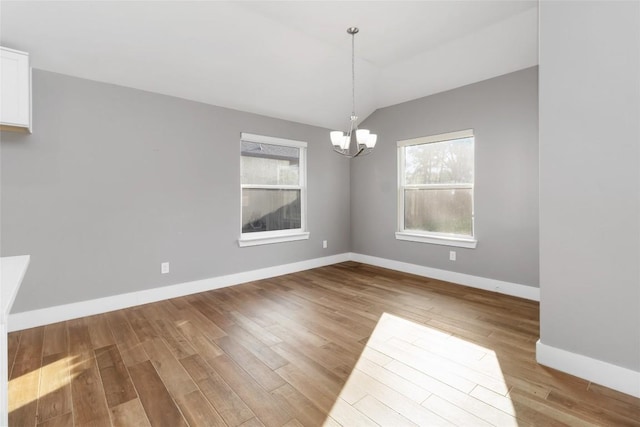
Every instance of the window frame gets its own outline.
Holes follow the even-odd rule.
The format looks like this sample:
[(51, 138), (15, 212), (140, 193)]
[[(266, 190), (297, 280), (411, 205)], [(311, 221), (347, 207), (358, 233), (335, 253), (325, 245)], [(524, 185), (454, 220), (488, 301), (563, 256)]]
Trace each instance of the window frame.
[[(238, 239), (238, 246), (244, 247), (310, 239), (310, 234), (307, 229), (307, 142), (247, 133), (242, 132), (240, 139), (240, 171), (242, 174), (242, 142), (250, 142), (299, 148), (299, 185), (279, 185), (243, 184), (241, 178), (240, 183), (240, 236)], [(300, 190), (301, 220), (301, 227), (296, 229), (277, 230), (269, 231), (262, 231), (250, 233), (242, 233), (243, 189), (291, 189)]]
[[(429, 136), (397, 141), (398, 180), (397, 185), (397, 229), (395, 235), (396, 239), (400, 240), (466, 248), (476, 248), (477, 242), (475, 234), (475, 136), (472, 128), (464, 130)], [(405, 229), (405, 189), (420, 189), (422, 188), (465, 189), (471, 189), (471, 224), (472, 232), (471, 236), (454, 234)], [(469, 184), (406, 184), (405, 177), (405, 148), (409, 146), (449, 141), (464, 138), (474, 138), (474, 160), (473, 182)]]

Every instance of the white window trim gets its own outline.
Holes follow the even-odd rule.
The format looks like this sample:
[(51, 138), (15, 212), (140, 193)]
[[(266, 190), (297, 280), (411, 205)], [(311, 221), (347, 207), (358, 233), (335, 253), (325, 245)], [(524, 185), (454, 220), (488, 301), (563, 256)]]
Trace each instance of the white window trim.
[(278, 243), (301, 240), (306, 240), (310, 238), (310, 233), (301, 231), (299, 228), (294, 230), (285, 230), (289, 233), (285, 233), (281, 231), (270, 231), (254, 233), (246, 233), (241, 235), (240, 239), (238, 239), (238, 244), (240, 247), (244, 247)]
[(302, 148), (307, 148), (307, 142), (267, 136), (260, 135), (247, 133), (241, 133), (241, 141), (258, 143), (287, 146)]
[[(397, 143), (398, 172), (397, 189), (397, 208), (398, 228), (395, 234), (396, 239), (399, 240), (456, 247), (470, 248), (474, 249), (477, 245), (477, 239), (473, 236), (465, 236), (451, 234), (431, 232), (425, 232), (414, 230), (406, 230), (404, 227), (404, 189), (409, 188), (465, 188), (473, 190), (474, 184), (461, 184), (443, 185), (435, 184), (413, 185), (404, 185), (404, 166), (405, 162), (404, 153), (404, 148), (408, 146), (447, 141), (450, 140), (474, 137), (473, 129), (465, 130), (399, 141)], [(472, 213), (472, 230), (475, 235), (475, 213)]]
[[(269, 231), (249, 233), (241, 233), (238, 242), (239, 247), (246, 247), (310, 239), (310, 234), (307, 230), (307, 183), (306, 178), (307, 142), (267, 136), (247, 133), (241, 133), (241, 141), (295, 147), (300, 149), (299, 168), (299, 174), (300, 180), (299, 185), (241, 185), (241, 193), (243, 188), (258, 188), (299, 189), (301, 193), (301, 228), (297, 229), (293, 229)], [(242, 196), (240, 199), (240, 230), (242, 230)]]
[(477, 240), (474, 238), (451, 236), (439, 236), (434, 233), (428, 234), (423, 234), (415, 232), (404, 231), (402, 232), (396, 232), (395, 236), (397, 240), (411, 241), (414, 242), (434, 244), (447, 246), (469, 248), (474, 249), (477, 245)]

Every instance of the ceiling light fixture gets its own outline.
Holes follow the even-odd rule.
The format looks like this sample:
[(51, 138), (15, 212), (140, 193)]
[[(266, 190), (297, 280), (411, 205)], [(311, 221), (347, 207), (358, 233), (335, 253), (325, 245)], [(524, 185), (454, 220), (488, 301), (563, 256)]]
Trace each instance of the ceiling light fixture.
[[(357, 122), (358, 117), (356, 116), (355, 109), (355, 36), (360, 30), (356, 27), (351, 27), (347, 29), (347, 33), (351, 35), (352, 39), (352, 110), (350, 118), (349, 129), (347, 133), (340, 131), (331, 131), (330, 136), (334, 151), (344, 156), (352, 158), (361, 155), (365, 155), (371, 153), (377, 142), (377, 134), (371, 134), (369, 130), (365, 129), (358, 129)], [(352, 150), (352, 137), (355, 130), (355, 148)]]

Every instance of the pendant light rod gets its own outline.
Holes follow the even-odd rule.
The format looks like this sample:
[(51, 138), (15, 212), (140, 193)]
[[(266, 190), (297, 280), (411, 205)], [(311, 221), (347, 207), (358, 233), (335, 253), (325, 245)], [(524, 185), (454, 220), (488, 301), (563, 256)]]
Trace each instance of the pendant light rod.
[(355, 36), (360, 30), (356, 27), (349, 27), (346, 32), (351, 35), (352, 49), (351, 66), (352, 64), (352, 110), (352, 116), (355, 116)]

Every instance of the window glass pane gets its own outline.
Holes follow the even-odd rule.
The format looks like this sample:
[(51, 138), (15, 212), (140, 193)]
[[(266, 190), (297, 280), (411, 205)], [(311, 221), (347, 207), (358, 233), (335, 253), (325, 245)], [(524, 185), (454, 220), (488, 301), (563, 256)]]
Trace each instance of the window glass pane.
[(440, 142), (415, 145), (405, 147), (405, 184), (440, 184), (473, 183), (474, 151), (474, 139), (471, 137)]
[(242, 189), (242, 233), (246, 233), (293, 229), (301, 229), (301, 190), (261, 189)]
[(415, 230), (472, 236), (472, 189), (406, 189), (404, 193), (405, 201), (405, 208), (404, 217), (406, 230)]
[(292, 147), (260, 143), (242, 141), (241, 146), (241, 180), (242, 184), (264, 185), (299, 185), (299, 169), (300, 149), (296, 147)]

